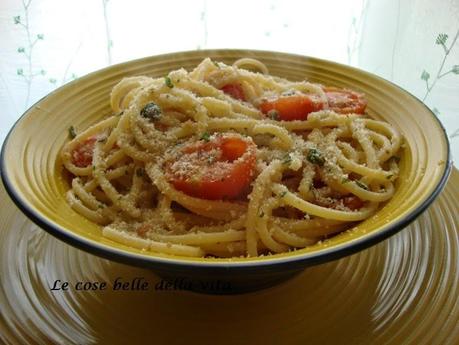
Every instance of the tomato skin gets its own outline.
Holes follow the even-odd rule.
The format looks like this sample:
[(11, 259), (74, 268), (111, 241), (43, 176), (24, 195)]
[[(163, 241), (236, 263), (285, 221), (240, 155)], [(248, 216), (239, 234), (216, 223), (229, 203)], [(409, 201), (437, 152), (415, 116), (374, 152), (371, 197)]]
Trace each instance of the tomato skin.
[(328, 101), (328, 105), (329, 109), (341, 114), (348, 114), (352, 113), (359, 114), (363, 114), (365, 111), (367, 105), (367, 101), (363, 94), (355, 92), (350, 90), (342, 89), (334, 87), (324, 87), (323, 89), (326, 95)]
[[(165, 163), (166, 176), (176, 189), (181, 191), (188, 195), (198, 198), (212, 200), (235, 199), (243, 195), (248, 189), (254, 177), (256, 158), (256, 145), (250, 140), (245, 140), (239, 136), (234, 135), (226, 137), (218, 136), (209, 141), (193, 143), (183, 148), (178, 157)], [(182, 167), (179, 174), (173, 166)], [(216, 151), (217, 155), (212, 156)]]
[(358, 197), (353, 195), (351, 196), (345, 196), (343, 199), (343, 204), (351, 210), (356, 210), (361, 208), (364, 206), (364, 202)]
[(215, 200), (230, 200), (235, 199), (244, 194), (253, 178), (244, 165), (239, 164), (234, 166), (230, 173), (227, 177), (217, 180), (204, 179), (200, 181), (195, 182), (183, 179), (176, 179), (172, 181), (172, 183), (176, 189), (181, 191), (188, 195), (202, 199)]
[(86, 167), (92, 164), (93, 153), (95, 145), (97, 138), (95, 137), (90, 137), (84, 141), (81, 145), (75, 148), (72, 152), (72, 163), (76, 166), (82, 168)]
[(237, 159), (243, 155), (247, 149), (247, 145), (246, 142), (239, 140), (224, 140), (221, 145), (221, 148), (223, 157), (229, 161), (233, 161)]
[(242, 101), (246, 101), (245, 95), (242, 87), (239, 83), (236, 83), (232, 84), (227, 84), (220, 88), (224, 93), (230, 95), (232, 98), (237, 99)]
[(274, 100), (267, 100), (261, 103), (260, 109), (264, 114), (268, 114), (270, 111), (275, 110), (278, 116), (278, 120), (286, 121), (301, 120), (306, 120), (310, 113), (324, 109), (324, 104), (318, 100), (305, 95), (293, 95), (291, 96), (286, 96), (280, 97)]
[(348, 114), (352, 113), (359, 114), (363, 114), (366, 108), (367, 102), (363, 94), (349, 90), (332, 87), (323, 87), (327, 100), (326, 104), (320, 100), (318, 96), (312, 95), (300, 95), (282, 96), (276, 99), (263, 101), (260, 105), (260, 109), (263, 113), (268, 115), (272, 111), (276, 111), (276, 119), (284, 121), (302, 120), (306, 120), (310, 113), (326, 109), (334, 111), (341, 114)]

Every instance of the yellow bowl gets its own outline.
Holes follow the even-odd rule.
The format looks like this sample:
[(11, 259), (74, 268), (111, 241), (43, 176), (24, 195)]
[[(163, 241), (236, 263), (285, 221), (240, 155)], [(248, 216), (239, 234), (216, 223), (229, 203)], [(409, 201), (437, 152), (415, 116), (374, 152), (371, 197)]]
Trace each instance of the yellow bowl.
[[(234, 50), (201, 50), (150, 57), (112, 66), (85, 76), (56, 90), (31, 107), (17, 122), (11, 130), (2, 148), (1, 163), (1, 174), (7, 190), (18, 207), (37, 224), (53, 235), (79, 248), (107, 258), (152, 269), (160, 275), (169, 279), (182, 277), (197, 281), (195, 289), (209, 281), (220, 284), (221, 290), (212, 292), (228, 293), (252, 290), (274, 284), (310, 265), (338, 258), (359, 251), (384, 239), (403, 228), (423, 212), (444, 187), (451, 168), (448, 139), (442, 126), (433, 113), (420, 101), (395, 85), (369, 73), (354, 68), (323, 60), (295, 55), (262, 51)], [(368, 99), (368, 112), (371, 117), (385, 120), (397, 128), (404, 136), (400, 173), (394, 197), (374, 216), (351, 229), (316, 245), (297, 251), (263, 257), (223, 259), (189, 258), (146, 252), (114, 242), (102, 236), (100, 226), (89, 221), (72, 210), (63, 196), (69, 187), (63, 176), (63, 170), (58, 153), (67, 139), (68, 129), (71, 125), (83, 130), (110, 113), (109, 94), (112, 88), (122, 77), (136, 75), (163, 76), (170, 71), (181, 67), (191, 69), (207, 56), (229, 64), (241, 57), (253, 57), (265, 63), (272, 74), (294, 80), (308, 79), (315, 82), (363, 91)]]

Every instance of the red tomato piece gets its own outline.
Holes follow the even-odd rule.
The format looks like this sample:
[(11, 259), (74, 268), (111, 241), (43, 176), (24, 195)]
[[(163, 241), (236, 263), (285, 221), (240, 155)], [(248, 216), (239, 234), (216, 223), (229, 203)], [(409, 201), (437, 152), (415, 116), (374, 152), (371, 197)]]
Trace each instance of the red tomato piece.
[(233, 161), (237, 159), (243, 155), (247, 149), (247, 144), (245, 141), (232, 139), (233, 140), (223, 140), (220, 147), (222, 151), (222, 154), (223, 158), (229, 161)]
[(326, 95), (328, 102), (329, 109), (341, 114), (347, 114), (351, 113), (362, 114), (364, 113), (366, 108), (367, 102), (363, 94), (348, 90), (332, 87), (324, 87), (323, 89)]
[(360, 198), (354, 195), (350, 196), (345, 196), (343, 199), (343, 204), (351, 210), (355, 210), (359, 209), (363, 207), (364, 203)]
[(212, 200), (235, 199), (242, 196), (248, 189), (255, 175), (256, 151), (256, 146), (251, 139), (232, 134), (230, 135), (214, 135), (206, 142), (202, 140), (190, 143), (174, 154), (165, 164), (166, 177), (174, 187), (188, 195), (199, 198)]
[(92, 164), (93, 153), (95, 145), (97, 138), (95, 137), (90, 137), (84, 141), (81, 145), (75, 148), (72, 153), (72, 162), (75, 166), (83, 168), (88, 166)]
[(260, 109), (265, 115), (275, 110), (276, 119), (285, 121), (302, 120), (306, 120), (310, 113), (324, 109), (324, 103), (313, 96), (299, 95), (293, 95), (291, 96), (283, 96), (273, 100), (267, 100), (261, 103)]
[(238, 83), (234, 83), (236, 84), (227, 84), (220, 88), (224, 93), (230, 95), (232, 98), (244, 101), (246, 100), (242, 86)]

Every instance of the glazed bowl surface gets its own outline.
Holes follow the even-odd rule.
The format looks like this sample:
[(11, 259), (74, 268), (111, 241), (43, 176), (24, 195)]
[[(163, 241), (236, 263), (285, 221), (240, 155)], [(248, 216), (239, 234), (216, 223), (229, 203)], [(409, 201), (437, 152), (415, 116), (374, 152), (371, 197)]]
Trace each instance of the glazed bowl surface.
[[(332, 260), (355, 253), (379, 242), (401, 230), (423, 212), (439, 194), (446, 183), (451, 167), (448, 139), (441, 124), (434, 114), (419, 100), (394, 84), (367, 72), (332, 62), (298, 55), (264, 51), (236, 50), (200, 50), (148, 57), (112, 66), (87, 75), (61, 87), (37, 102), (16, 122), (3, 145), (1, 159), (1, 175), (8, 193), (19, 208), (44, 230), (78, 248), (109, 259), (151, 269), (161, 276), (171, 280), (186, 279), (195, 282), (193, 290), (204, 290), (201, 285), (212, 281), (222, 287), (217, 293), (234, 293), (254, 290), (273, 285), (299, 272), (307, 266)], [(250, 57), (260, 60), (268, 67), (270, 74), (293, 80), (305, 80), (365, 92), (368, 102), (367, 112), (370, 117), (388, 122), (399, 130), (404, 138), (401, 152), (400, 175), (396, 183), (396, 194), (375, 215), (338, 235), (307, 248), (286, 253), (252, 258), (215, 259), (211, 258), (188, 258), (142, 251), (110, 240), (102, 236), (101, 227), (73, 211), (64, 199), (69, 186), (58, 153), (68, 138), (68, 128), (72, 126), (84, 129), (110, 114), (109, 95), (113, 86), (124, 77), (133, 75), (164, 76), (170, 71), (180, 68), (191, 69), (206, 57), (229, 64), (242, 57)]]

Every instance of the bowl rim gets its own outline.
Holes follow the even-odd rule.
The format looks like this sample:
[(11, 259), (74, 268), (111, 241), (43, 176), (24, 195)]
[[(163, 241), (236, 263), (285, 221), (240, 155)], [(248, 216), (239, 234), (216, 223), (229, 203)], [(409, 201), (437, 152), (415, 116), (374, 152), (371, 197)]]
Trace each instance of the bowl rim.
[[(57, 238), (77, 248), (104, 258), (141, 267), (150, 267), (156, 265), (165, 267), (207, 269), (229, 268), (242, 270), (269, 266), (270, 268), (296, 264), (303, 267), (335, 260), (345, 256), (350, 255), (376, 244), (391, 236), (404, 228), (417, 218), (436, 198), (444, 188), (452, 169), (450, 142), (445, 128), (434, 112), (416, 96), (394, 83), (370, 72), (358, 68), (333, 61), (305, 55), (284, 52), (250, 49), (207, 49), (205, 50), (187, 50), (149, 56), (131, 60), (105, 67), (89, 73), (58, 88), (41, 98), (27, 109), (15, 122), (9, 131), (2, 145), (0, 156), (0, 175), (6, 191), (16, 206), (31, 220), (41, 228)], [(63, 90), (105, 71), (113, 69), (119, 69), (125, 66), (138, 63), (154, 58), (164, 60), (179, 54), (185, 57), (199, 51), (203, 56), (211, 56), (216, 53), (237, 53), (248, 57), (251, 53), (266, 54), (273, 54), (304, 59), (352, 70), (391, 85), (408, 95), (426, 109), (429, 114), (438, 124), (446, 144), (446, 160), (441, 178), (431, 192), (419, 206), (401, 219), (382, 230), (370, 233), (347, 242), (313, 252), (301, 253), (285, 257), (267, 256), (260, 260), (260, 257), (246, 258), (242, 261), (231, 261), (231, 258), (222, 260), (204, 259), (200, 261), (191, 261), (185, 257), (159, 256), (130, 252), (82, 236), (48, 219), (38, 212), (28, 203), (27, 199), (21, 197), (7, 173), (6, 149), (10, 138), (19, 124), (37, 104)]]

